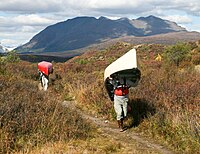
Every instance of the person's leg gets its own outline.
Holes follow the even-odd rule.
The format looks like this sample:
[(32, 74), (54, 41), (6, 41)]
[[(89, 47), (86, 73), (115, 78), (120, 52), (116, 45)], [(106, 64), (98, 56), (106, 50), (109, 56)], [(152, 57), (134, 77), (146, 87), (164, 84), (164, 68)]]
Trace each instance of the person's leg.
[(128, 108), (128, 98), (124, 98), (123, 101), (123, 117), (124, 115), (123, 119), (126, 119), (127, 118)]
[(118, 99), (116, 95), (114, 98), (114, 108), (116, 113), (117, 119), (118, 124), (120, 131), (123, 131), (123, 122), (122, 107), (122, 103), (120, 99), (119, 98)]
[(42, 79), (42, 86), (44, 91), (46, 91), (48, 87), (48, 80), (43, 74)]
[(44, 90), (45, 91), (46, 91), (48, 87), (48, 80), (45, 76), (44, 79), (44, 88), (43, 86)]
[(122, 113), (122, 104), (120, 100), (121, 99), (119, 99), (116, 97), (114, 97), (114, 107), (116, 114), (116, 116), (117, 120), (121, 120), (123, 118)]
[(124, 97), (126, 98), (123, 98), (122, 102), (123, 100), (122, 104), (124, 105), (122, 105), (123, 113), (123, 118), (121, 119), (121, 123), (123, 127), (123, 131), (126, 130), (126, 126), (125, 128), (123, 123), (127, 120), (128, 106), (128, 98)]
[(45, 78), (43, 74), (41, 78), (42, 87), (44, 88), (45, 83), (45, 79), (43, 78)]

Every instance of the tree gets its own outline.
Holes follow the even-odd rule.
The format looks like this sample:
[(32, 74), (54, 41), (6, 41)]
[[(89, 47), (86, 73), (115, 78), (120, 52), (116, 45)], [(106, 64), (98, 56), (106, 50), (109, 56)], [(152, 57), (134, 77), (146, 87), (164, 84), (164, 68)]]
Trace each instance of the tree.
[(9, 62), (19, 62), (20, 60), (20, 59), (16, 52), (14, 50), (9, 52), (8, 52), (6, 57), (6, 61)]
[(178, 42), (178, 43), (175, 44), (177, 45), (170, 46), (166, 48), (163, 55), (165, 60), (170, 63), (173, 63), (174, 64), (178, 67), (182, 61), (187, 59), (192, 56), (190, 55), (191, 47), (189, 44), (185, 43)]

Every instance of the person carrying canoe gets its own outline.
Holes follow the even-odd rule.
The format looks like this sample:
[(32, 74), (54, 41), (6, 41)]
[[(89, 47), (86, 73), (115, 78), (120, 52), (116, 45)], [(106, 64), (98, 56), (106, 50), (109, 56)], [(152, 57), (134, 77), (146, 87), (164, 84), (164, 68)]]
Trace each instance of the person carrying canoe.
[(126, 79), (114, 79), (110, 77), (109, 80), (109, 82), (113, 85), (114, 99), (114, 109), (116, 113), (116, 117), (118, 124), (118, 126), (120, 130), (120, 132), (123, 132), (125, 129), (123, 125), (124, 120), (127, 119), (128, 108), (131, 108), (128, 105), (129, 98), (128, 93), (129, 95), (129, 87), (130, 89), (129, 82), (131, 81), (126, 81)]
[(39, 79), (43, 88), (44, 91), (46, 91), (48, 87), (49, 79), (49, 75), (54, 72), (53, 71), (52, 63), (44, 61), (43, 61), (39, 63), (38, 62), (38, 67)]

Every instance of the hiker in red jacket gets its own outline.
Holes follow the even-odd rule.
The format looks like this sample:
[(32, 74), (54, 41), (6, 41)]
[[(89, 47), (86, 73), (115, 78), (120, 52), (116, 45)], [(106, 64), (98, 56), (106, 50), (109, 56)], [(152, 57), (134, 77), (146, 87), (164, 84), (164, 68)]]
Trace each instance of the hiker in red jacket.
[(38, 64), (38, 68), (39, 78), (40, 80), (44, 91), (46, 91), (48, 87), (49, 78), (49, 74), (53, 73), (53, 70), (52, 63), (44, 61), (43, 61), (39, 63)]
[(119, 79), (121, 80), (115, 79), (110, 78), (110, 83), (113, 85), (114, 89), (113, 88), (114, 92), (114, 107), (116, 114), (116, 116), (118, 124), (120, 131), (120, 132), (124, 131), (123, 121), (127, 118), (128, 106), (128, 99), (129, 101), (128, 95), (130, 86), (128, 86), (128, 84), (125, 79)]

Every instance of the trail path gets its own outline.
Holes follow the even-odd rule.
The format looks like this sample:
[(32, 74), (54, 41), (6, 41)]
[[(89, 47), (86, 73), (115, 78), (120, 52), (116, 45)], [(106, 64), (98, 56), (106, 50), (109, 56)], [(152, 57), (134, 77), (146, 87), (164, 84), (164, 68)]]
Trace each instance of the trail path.
[[(102, 135), (104, 135), (111, 138), (119, 141), (130, 147), (136, 147), (138, 151), (143, 151), (143, 153), (162, 154), (171, 154), (175, 153), (173, 152), (161, 145), (160, 145), (149, 139), (147, 139), (136, 133), (132, 131), (128, 130), (121, 132), (117, 129), (116, 124), (110, 122), (105, 121), (105, 119), (100, 118), (89, 115), (85, 113), (79, 109), (75, 106), (76, 102), (74, 101), (64, 101), (63, 103), (62, 101), (62, 106), (69, 108), (72, 110), (74, 110), (80, 114), (83, 118), (90, 121), (91, 123), (96, 125), (96, 127), (101, 129), (102, 133)], [(131, 150), (130, 153), (135, 153), (135, 152), (134, 148), (132, 152)]]

